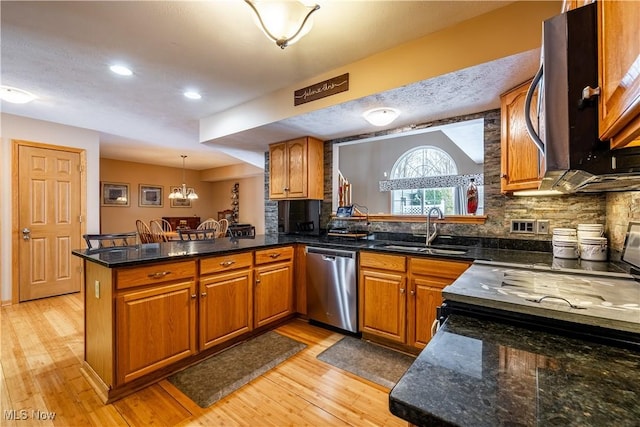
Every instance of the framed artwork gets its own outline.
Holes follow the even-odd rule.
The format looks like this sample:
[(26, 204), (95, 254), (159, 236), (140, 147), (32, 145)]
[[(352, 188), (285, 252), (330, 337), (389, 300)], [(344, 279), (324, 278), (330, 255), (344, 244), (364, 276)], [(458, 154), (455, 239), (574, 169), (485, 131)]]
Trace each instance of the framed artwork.
[(151, 185), (139, 184), (139, 207), (163, 207), (163, 187)]
[(101, 182), (101, 192), (102, 196), (101, 201), (101, 206), (130, 206), (130, 197), (129, 184), (121, 183)]
[[(170, 199), (170, 207), (175, 208), (173, 207), (180, 208), (192, 208), (191, 199), (186, 198), (184, 199), (179, 199), (177, 198), (175, 199)], [(170, 187), (171, 193), (176, 192), (181, 190), (181, 187)], [(188, 188), (187, 192), (189, 192), (189, 190), (193, 191), (195, 189), (191, 188)]]

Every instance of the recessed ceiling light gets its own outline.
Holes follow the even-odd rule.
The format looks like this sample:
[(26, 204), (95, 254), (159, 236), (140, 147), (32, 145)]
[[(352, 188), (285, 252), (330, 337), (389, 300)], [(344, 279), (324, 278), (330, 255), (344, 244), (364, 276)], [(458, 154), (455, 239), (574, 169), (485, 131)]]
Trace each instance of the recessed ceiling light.
[(123, 65), (113, 65), (109, 67), (111, 71), (119, 75), (126, 76), (131, 76), (133, 73), (130, 69)]
[(195, 100), (201, 99), (201, 95), (197, 92), (193, 91), (186, 91), (185, 93), (184, 91), (184, 96), (187, 98)]
[(2, 85), (4, 86), (0, 86), (0, 99), (9, 103), (22, 104), (30, 102), (37, 98), (36, 96), (27, 91), (13, 87)]
[(363, 117), (371, 124), (375, 126), (384, 126), (389, 124), (397, 118), (400, 113), (397, 109), (385, 107), (382, 107), (369, 110), (363, 113)]

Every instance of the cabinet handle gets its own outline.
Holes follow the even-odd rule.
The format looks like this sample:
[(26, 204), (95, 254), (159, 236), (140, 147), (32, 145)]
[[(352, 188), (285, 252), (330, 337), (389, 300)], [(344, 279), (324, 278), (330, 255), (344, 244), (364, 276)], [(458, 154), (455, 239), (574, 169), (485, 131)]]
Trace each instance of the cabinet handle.
[(410, 293), (411, 296), (415, 296), (415, 291), (413, 290), (411, 290)]
[(278, 253), (273, 253), (269, 255), (272, 259), (274, 259), (280, 256), (282, 254)]
[(227, 267), (235, 263), (235, 261), (223, 261), (225, 262), (220, 262), (220, 265), (224, 267)]
[(207, 295), (207, 293), (206, 292), (202, 292), (201, 295), (202, 297), (206, 297)]
[(172, 273), (169, 271), (161, 271), (163, 272), (158, 272), (150, 274), (148, 274), (148, 277), (153, 279), (157, 279), (162, 278)]
[(503, 174), (502, 173), (501, 178), (507, 179), (508, 177), (508, 175), (507, 174)]
[(191, 297), (192, 299), (196, 299), (197, 298), (197, 294), (192, 294)]
[(405, 289), (404, 288), (400, 288), (400, 293), (403, 294), (405, 293)]
[(283, 188), (284, 193), (285, 192), (288, 192), (290, 190), (288, 189), (290, 188), (287, 187)]
[(258, 277), (255, 281), (256, 284), (259, 284), (261, 282), (259, 278)]

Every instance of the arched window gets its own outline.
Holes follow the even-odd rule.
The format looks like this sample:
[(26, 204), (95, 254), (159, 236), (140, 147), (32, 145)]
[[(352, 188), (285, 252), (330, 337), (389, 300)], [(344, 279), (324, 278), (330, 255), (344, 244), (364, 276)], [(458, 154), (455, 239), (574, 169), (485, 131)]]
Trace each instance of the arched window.
[[(452, 157), (442, 149), (432, 146), (420, 146), (412, 149), (404, 153), (396, 162), (391, 171), (390, 179), (401, 179), (435, 177), (458, 174), (458, 168)], [(417, 215), (424, 214), (433, 206), (439, 207), (445, 214), (450, 215), (455, 213), (456, 197), (456, 187), (438, 187), (434, 188), (416, 188), (391, 191), (392, 203), (392, 214)], [(416, 187), (420, 186), (417, 180)]]

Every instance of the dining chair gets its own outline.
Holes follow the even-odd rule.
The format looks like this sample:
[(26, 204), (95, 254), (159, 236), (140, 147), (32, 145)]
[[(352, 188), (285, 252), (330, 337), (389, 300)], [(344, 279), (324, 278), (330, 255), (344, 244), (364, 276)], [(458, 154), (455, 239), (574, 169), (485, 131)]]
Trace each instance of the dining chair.
[(216, 220), (212, 218), (208, 218), (200, 224), (198, 225), (197, 230), (209, 230), (213, 232), (214, 236), (217, 236), (218, 232), (220, 228), (220, 223)]
[(163, 226), (162, 222), (155, 220), (151, 220), (149, 226), (153, 242), (166, 242), (169, 240), (166, 235)]
[(195, 229), (197, 230), (189, 229), (178, 229), (179, 237), (180, 235), (180, 240), (184, 241), (203, 240), (214, 240), (216, 236), (215, 231), (211, 229)]
[(150, 223), (156, 221), (154, 222), (158, 222), (161, 226), (162, 231), (166, 232), (170, 232), (174, 230), (173, 229), (171, 223), (165, 219), (161, 218), (156, 218), (152, 220), (151, 219)]
[(141, 243), (154, 243), (154, 239), (152, 235), (151, 231), (148, 225), (143, 221), (138, 219), (136, 222), (136, 227), (139, 237)]
[(219, 221), (218, 219), (219, 227), (216, 238), (217, 237), (219, 238), (226, 237), (228, 230), (229, 225), (229, 221), (226, 219), (220, 219)]
[(97, 234), (84, 234), (83, 237), (89, 250), (114, 247), (129, 246), (133, 246), (137, 244), (137, 232), (129, 232), (125, 233)]

